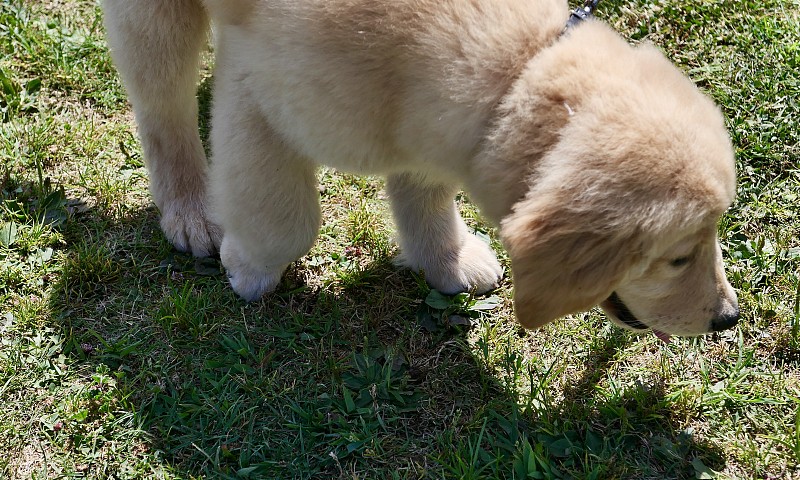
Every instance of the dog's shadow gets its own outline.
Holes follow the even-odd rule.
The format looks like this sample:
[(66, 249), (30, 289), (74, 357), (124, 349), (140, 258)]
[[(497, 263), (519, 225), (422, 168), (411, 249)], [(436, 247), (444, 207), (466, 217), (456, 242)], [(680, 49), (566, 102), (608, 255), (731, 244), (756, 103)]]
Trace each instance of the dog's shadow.
[[(692, 460), (700, 456), (714, 470), (724, 466), (724, 456), (718, 446), (700, 443), (674, 419), (659, 383), (629, 386), (617, 395), (594, 395), (617, 352), (630, 341), (621, 332), (595, 340), (584, 373), (575, 381), (558, 372), (530, 371), (530, 381), (542, 387), (532, 396), (521, 395), (487, 360), (466, 332), (446, 327), (432, 332), (418, 325), (418, 314), (427, 290), (412, 274), (396, 269), (388, 258), (378, 258), (352, 271), (345, 282), (309, 286), (305, 280), (314, 267), (292, 267), (278, 292), (252, 305), (238, 300), (212, 262), (199, 262), (173, 251), (158, 229), (157, 212), (147, 209), (110, 223), (105, 232), (86, 227), (78, 216), (65, 227), (64, 269), (49, 291), (54, 326), (64, 334), (64, 355), (89, 377), (101, 374), (113, 380), (119, 401), (113, 406), (133, 419), (125, 428), (142, 431), (140, 437), (151, 439), (142, 448), (162, 459), (168, 469), (188, 477), (331, 478), (359, 471), (402, 471), (409, 478), (512, 478), (524, 462), (530, 470), (561, 472), (563, 476), (688, 478), (696, 475)], [(91, 422), (103, 422), (108, 412), (99, 407), (61, 432), (73, 449), (80, 447)], [(107, 235), (110, 230), (126, 233), (112, 243)], [(630, 471), (638, 461), (643, 471)]]
[[(86, 373), (88, 387), (74, 408), (88, 407), (86, 417), (70, 419), (54, 439), (68, 449), (92, 448), (98, 441), (114, 443), (114, 433), (93, 431), (91, 426), (114, 421), (120, 435), (136, 438), (144, 455), (180, 477), (239, 478), (351, 478), (361, 472), (395, 472), (398, 478), (524, 478), (609, 477), (695, 478), (694, 457), (702, 457), (709, 466), (719, 471), (725, 462), (720, 447), (699, 442), (669, 411), (663, 387), (657, 380), (627, 387), (615, 395), (597, 395), (597, 388), (611, 377), (609, 367), (630, 339), (621, 333), (597, 337), (590, 348), (589, 363), (577, 379), (545, 368), (528, 370), (530, 394), (519, 395), (519, 385), (492, 365), (485, 351), (464, 328), (440, 325), (432, 330), (419, 323), (427, 287), (410, 273), (396, 269), (386, 255), (359, 262), (330, 282), (307, 282), (319, 273), (310, 265), (290, 267), (277, 293), (248, 305), (236, 298), (215, 261), (199, 261), (174, 251), (161, 234), (155, 208), (135, 210), (123, 217), (83, 206), (63, 224), (63, 268), (48, 290), (52, 324), (63, 335), (63, 352), (77, 371)], [(207, 146), (213, 79), (207, 76), (199, 87), (200, 133)], [(496, 322), (501, 319), (488, 317), (481, 322)]]

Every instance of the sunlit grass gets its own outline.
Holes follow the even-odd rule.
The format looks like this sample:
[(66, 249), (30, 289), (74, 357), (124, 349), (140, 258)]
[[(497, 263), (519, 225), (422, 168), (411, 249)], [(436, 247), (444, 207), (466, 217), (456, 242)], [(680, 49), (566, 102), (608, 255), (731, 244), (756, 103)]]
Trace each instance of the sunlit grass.
[[(729, 275), (739, 294), (743, 318), (738, 328), (721, 334), (663, 344), (651, 336), (638, 337), (607, 324), (599, 312), (588, 312), (529, 333), (514, 323), (509, 280), (490, 296), (444, 297), (431, 292), (421, 279), (391, 264), (396, 251), (381, 180), (319, 171), (325, 224), (311, 253), (290, 267), (276, 294), (253, 304), (242, 303), (227, 286), (218, 264), (175, 253), (160, 233), (129, 108), (107, 53), (97, 3), (90, 1), (0, 1), (0, 195), (0, 478), (359, 478), (363, 479), (572, 478), (798, 478), (800, 459), (800, 183), (798, 123), (800, 29), (799, 2), (645, 1), (602, 2), (598, 14), (633, 41), (653, 41), (721, 105), (737, 150), (740, 186), (737, 201), (719, 225)], [(464, 215), (481, 236), (499, 245), (465, 195), (459, 197)], [(200, 87), (207, 106), (210, 82)]]

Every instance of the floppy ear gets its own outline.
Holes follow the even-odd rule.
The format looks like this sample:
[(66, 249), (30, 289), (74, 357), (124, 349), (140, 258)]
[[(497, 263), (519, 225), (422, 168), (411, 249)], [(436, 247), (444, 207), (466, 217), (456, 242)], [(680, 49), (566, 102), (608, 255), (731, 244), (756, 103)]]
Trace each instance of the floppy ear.
[(641, 248), (637, 243), (640, 237), (634, 232), (622, 232), (619, 227), (613, 227), (600, 218), (601, 212), (580, 212), (567, 198), (560, 204), (533, 200), (530, 196), (517, 204), (513, 213), (502, 222), (501, 235), (511, 259), (515, 292), (514, 297), (516, 317), (524, 327), (534, 329), (565, 315), (588, 309), (609, 297), (636, 259)]

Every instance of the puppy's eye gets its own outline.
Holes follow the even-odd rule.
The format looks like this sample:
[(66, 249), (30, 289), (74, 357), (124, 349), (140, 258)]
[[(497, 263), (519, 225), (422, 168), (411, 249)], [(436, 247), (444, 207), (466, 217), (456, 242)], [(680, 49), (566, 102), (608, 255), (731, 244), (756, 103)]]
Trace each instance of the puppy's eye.
[(682, 256), (684, 257), (679, 257), (674, 259), (670, 261), (670, 265), (675, 268), (678, 268), (686, 265), (691, 261), (692, 257), (690, 256)]

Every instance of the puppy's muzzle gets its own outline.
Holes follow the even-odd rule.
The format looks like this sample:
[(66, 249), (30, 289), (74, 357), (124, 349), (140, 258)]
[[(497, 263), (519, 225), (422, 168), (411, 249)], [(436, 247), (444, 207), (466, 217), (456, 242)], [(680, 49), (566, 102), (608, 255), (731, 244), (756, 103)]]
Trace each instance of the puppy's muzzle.
[[(615, 291), (609, 298), (600, 304), (604, 310), (618, 321), (634, 330), (643, 330), (651, 328), (636, 317), (618, 295)], [(740, 317), (740, 311), (734, 302), (734, 306), (729, 306), (729, 311), (719, 314), (711, 320), (709, 327), (710, 331), (719, 332), (732, 328), (737, 325)]]
[(726, 314), (722, 314), (716, 318), (711, 321), (711, 331), (718, 332), (726, 330), (736, 326), (740, 317), (740, 312), (737, 307), (732, 313)]

